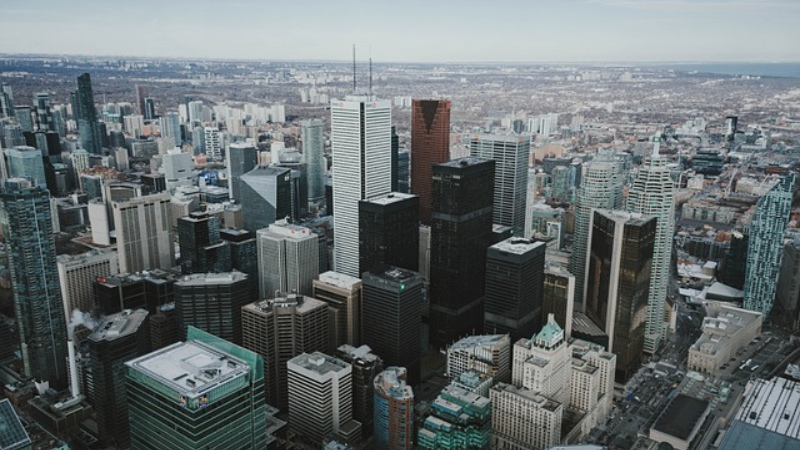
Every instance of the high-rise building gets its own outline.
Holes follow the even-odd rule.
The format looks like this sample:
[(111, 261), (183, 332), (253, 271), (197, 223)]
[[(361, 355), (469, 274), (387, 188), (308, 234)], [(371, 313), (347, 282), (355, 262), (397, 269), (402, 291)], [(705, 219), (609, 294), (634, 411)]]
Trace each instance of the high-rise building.
[(259, 271), (260, 293), (262, 298), (269, 298), (277, 294), (297, 293), (303, 295), (311, 294), (313, 281), (319, 273), (319, 249), (318, 236), (310, 229), (283, 221), (279, 221), (257, 231), (258, 259)]
[(549, 262), (545, 267), (544, 289), (542, 311), (542, 326), (547, 324), (549, 314), (553, 314), (557, 323), (564, 324), (565, 335), (568, 341), (571, 337), (575, 290), (575, 277), (567, 271), (567, 268), (555, 262)]
[(182, 141), (180, 118), (179, 112), (169, 111), (162, 119), (162, 136), (172, 138), (176, 146), (177, 147), (181, 147)]
[(446, 100), (412, 100), (411, 158), (411, 193), (420, 196), (420, 208), (419, 217), (421, 222), (427, 225), (431, 224), (431, 217), (433, 198), (433, 165), (449, 161), (450, 133), (450, 102)]
[(32, 108), (28, 106), (17, 106), (14, 108), (15, 112), (14, 115), (23, 132), (33, 132), (35, 128), (35, 123), (32, 116)]
[(52, 212), (49, 193), (45, 188), (28, 179), (11, 178), (4, 180), (0, 200), (3, 206), (2, 223), (2, 234), (5, 238), (14, 298), (14, 305), (25, 375), (38, 380), (47, 381), (55, 388), (65, 387), (67, 381), (66, 362), (66, 349), (67, 333), (65, 313), (62, 303), (57, 266), (55, 241), (53, 235)]
[(362, 283), (361, 279), (331, 271), (320, 274), (317, 280), (313, 280), (313, 297), (327, 303), (331, 316), (330, 324), (333, 344), (337, 348), (342, 345), (357, 346), (361, 341)]
[(484, 326), (485, 332), (495, 334), (509, 333), (513, 343), (521, 337), (530, 335), (539, 328), (541, 321), (543, 299), (545, 255), (546, 246), (545, 242), (521, 238), (511, 237), (488, 248), (486, 261), (485, 320)]
[(656, 230), (656, 219), (642, 214), (595, 209), (590, 224), (588, 268), (586, 279), (586, 294), (585, 313), (608, 337), (608, 349), (617, 355), (617, 381), (624, 382), (638, 370), (644, 343), (647, 303)]
[(3, 82), (0, 86), (0, 117), (14, 117), (15, 112), (14, 107), (14, 101), (13, 90), (11, 86)]
[(721, 267), (717, 274), (718, 280), (723, 283), (740, 290), (744, 288), (746, 272), (749, 235), (739, 231), (735, 231), (731, 233), (729, 248), (721, 262)]
[(94, 101), (90, 73), (84, 73), (77, 78), (77, 82), (78, 88), (76, 96), (78, 111), (78, 122), (80, 137), (80, 143), (82, 148), (93, 154), (102, 154), (103, 140)]
[(391, 267), (384, 271), (365, 272), (363, 276), (363, 301), (362, 310), (363, 342), (371, 347), (373, 351), (381, 357), (387, 365), (395, 365), (407, 368), (410, 384), (418, 383), (420, 376), (422, 321), (422, 294), (423, 282), (418, 273)]
[(499, 448), (511, 450), (524, 450), (529, 449), (542, 450), (547, 449), (561, 442), (561, 435), (562, 419), (565, 406), (538, 393), (506, 383), (498, 383), (490, 389), (490, 396), (492, 408), (491, 419), (492, 448)]
[(250, 287), (247, 275), (239, 272), (195, 274), (184, 276), (174, 284), (174, 296), (179, 315), (181, 319), (182, 329), (186, 330), (188, 326), (194, 326), (227, 341), (237, 344), (242, 343), (242, 317), (241, 310), (250, 300)]
[(247, 274), (251, 287), (251, 298), (257, 297), (259, 292), (259, 282), (258, 267), (257, 246), (255, 237), (255, 233), (239, 228), (222, 228), (220, 231), (220, 238), (227, 243), (230, 249), (230, 257), (232, 270), (236, 270)]
[(461, 449), (487, 450), (490, 448), (492, 433), (492, 405), (489, 399), (456, 386), (451, 385), (446, 387), (432, 403), (427, 417), (418, 433), (418, 447), (427, 450), (433, 450), (446, 449), (450, 450)]
[(144, 109), (141, 113), (146, 120), (151, 120), (156, 118), (155, 100), (149, 96), (144, 99)]
[(229, 272), (231, 268), (230, 246), (227, 241), (223, 241), (220, 236), (221, 224), (221, 218), (205, 213), (197, 212), (178, 219), (178, 237), (181, 259), (181, 269), (184, 274), (199, 273), (212, 273)]
[(537, 333), (530, 338), (522, 338), (514, 344), (512, 368), (512, 384), (517, 387), (523, 387), (544, 396), (563, 404), (568, 404), (570, 395), (569, 374), (571, 357), (563, 330), (555, 321), (554, 315), (550, 314), (548, 318), (548, 323)]
[(574, 229), (574, 239), (570, 261), (569, 270), (576, 278), (575, 294), (576, 308), (583, 310), (584, 300), (586, 293), (585, 286), (586, 278), (590, 225), (593, 209), (597, 208), (612, 209), (620, 209), (622, 205), (622, 184), (619, 174), (619, 166), (615, 162), (595, 160), (587, 165), (584, 174), (582, 184), (578, 192), (575, 210)]
[(414, 446), (414, 395), (412, 387), (406, 383), (406, 369), (402, 367), (389, 367), (377, 375), (374, 380), (374, 444), (376, 449), (411, 450)]
[(287, 361), (302, 353), (319, 351), (328, 352), (332, 349), (329, 337), (329, 326), (328, 309), (326, 304), (313, 298), (294, 294), (248, 304), (242, 307), (242, 331), (244, 347), (259, 354), (264, 359), (264, 369), (266, 376), (266, 393), (267, 403), (285, 411), (288, 405), (287, 376)]
[(99, 313), (101, 315), (108, 315), (120, 312), (129, 309), (147, 308), (147, 297), (144, 279), (136, 274), (116, 274), (110, 275), (106, 274), (95, 279), (93, 288), (94, 292), (94, 306), (90, 311)]
[(515, 234), (521, 235), (524, 229), (525, 219), (528, 167), (528, 161), (531, 150), (531, 140), (529, 135), (511, 133), (506, 135), (484, 134), (479, 134), (472, 137), (470, 143), (470, 156), (476, 158), (493, 159), (495, 162), (493, 223), (512, 227)]
[(323, 119), (310, 119), (301, 122), (301, 135), (303, 154), (303, 161), (306, 165), (308, 172), (308, 199), (311, 201), (318, 201), (324, 199), (325, 195), (324, 190), (325, 183), (326, 163), (324, 152)]
[(380, 357), (373, 353), (368, 345), (363, 345), (357, 348), (346, 344), (337, 348), (334, 356), (346, 362), (352, 366), (353, 374), (353, 418), (362, 424), (362, 432), (365, 437), (373, 434), (375, 392), (374, 381), (376, 376), (383, 370), (384, 364)]
[(396, 183), (397, 187), (396, 192), (405, 193), (410, 193), (410, 185), (411, 163), (409, 150), (404, 148), (398, 151), (397, 162), (397, 166)]
[(335, 240), (334, 245), (334, 270), (350, 276), (359, 276), (359, 234), (358, 221), (359, 201), (371, 197), (388, 193), (391, 189), (391, 107), (390, 101), (379, 101), (370, 97), (348, 96), (345, 101), (332, 101), (331, 106), (331, 133), (333, 168), (333, 196)]
[(258, 164), (258, 150), (253, 144), (239, 142), (230, 144), (227, 154), (227, 164), (230, 198), (239, 200), (241, 187), (239, 186), (241, 176), (253, 170)]
[(433, 166), (433, 198), (431, 232), (430, 282), (431, 289), (430, 312), (430, 343), (441, 348), (466, 335), (482, 332), (484, 318), (483, 298), (485, 285), (486, 250), (492, 243), (492, 213), (494, 178), (494, 161), (475, 158), (464, 158)]
[(91, 396), (97, 419), (98, 435), (101, 441), (113, 444), (121, 448), (127, 448), (130, 442), (130, 433), (128, 415), (128, 404), (126, 394), (125, 362), (150, 352), (150, 340), (148, 312), (142, 309), (127, 310), (105, 317), (86, 340), (89, 351), (89, 365), (91, 370), (92, 388)]
[(674, 183), (671, 177), (671, 171), (666, 165), (667, 159), (654, 153), (645, 163), (634, 180), (627, 197), (627, 210), (651, 216), (657, 219), (650, 288), (647, 306), (644, 351), (649, 354), (655, 353), (667, 337), (667, 324), (665, 320), (665, 304), (671, 280), (672, 254), (675, 220)]
[(419, 196), (393, 192), (359, 201), (359, 259), (360, 273), (379, 269), (384, 266), (390, 265), (414, 271), (418, 271), (419, 257)]
[(135, 88), (136, 102), (139, 114), (144, 115), (146, 109), (145, 104), (145, 100), (148, 96), (149, 90), (147, 86), (138, 84), (135, 84)]
[(8, 162), (8, 176), (11, 178), (33, 178), (37, 185), (46, 189), (47, 185), (44, 164), (41, 151), (37, 148), (26, 146), (19, 146), (7, 149), (4, 152)]
[(780, 178), (774, 186), (763, 196), (758, 201), (755, 213), (751, 222), (747, 255), (747, 262), (744, 289), (744, 308), (761, 312), (768, 321), (774, 303), (783, 254), (783, 238), (790, 214), (797, 175), (793, 173)]
[(128, 199), (130, 200), (111, 203), (116, 230), (120, 272), (133, 273), (157, 268), (166, 269), (174, 266), (174, 249), (170, 210), (170, 196), (165, 193)]
[(219, 129), (215, 127), (204, 127), (203, 131), (204, 133), (204, 149), (206, 154), (211, 161), (222, 161), (222, 147)]
[(337, 435), (345, 438), (353, 433), (360, 434), (360, 424), (352, 419), (352, 367), (343, 361), (320, 352), (304, 353), (288, 360), (289, 427), (301, 440), (313, 445), (321, 445), (324, 439), (330, 435)]
[(256, 354), (197, 329), (189, 328), (188, 342), (178, 343), (126, 362), (128, 409), (132, 449), (167, 448), (179, 450), (208, 449), (230, 450), (247, 448), (262, 449), (267, 447), (267, 414), (263, 391), (264, 375), (261, 358)]
[(485, 374), (500, 382), (511, 382), (511, 343), (508, 334), (503, 335), (479, 335), (466, 337), (452, 344), (447, 350), (447, 375), (452, 380), (459, 379), (460, 375), (471, 370), (477, 371)]
[(33, 103), (36, 109), (37, 122), (39, 131), (48, 131), (55, 130), (53, 122), (52, 113), (50, 109), (50, 97), (48, 93), (38, 93), (34, 95)]
[(276, 221), (291, 216), (291, 169), (260, 166), (241, 176), (237, 189), (242, 188), (236, 201), (247, 206), (242, 210), (243, 222), (243, 228), (254, 231), (267, 227)]
[[(791, 329), (795, 329), (800, 321), (800, 236), (795, 236), (791, 239), (786, 239), (783, 250), (783, 257), (776, 296), (775, 308), (777, 308), (775, 314), (776, 322), (789, 325)], [(779, 316), (780, 321), (776, 320)]]
[(399, 136), (396, 131), (396, 127), (392, 125), (391, 130), (391, 175), (390, 173), (391, 181), (391, 192), (397, 192), (397, 186), (399, 166), (398, 167), (399, 159)]
[(102, 251), (95, 250), (79, 255), (58, 255), (57, 264), (63, 304), (66, 317), (69, 317), (75, 308), (83, 312), (91, 312), (94, 306), (93, 286), (97, 277), (103, 277), (118, 273), (118, 257), (116, 251)]
[(172, 194), (179, 186), (184, 186), (191, 187), (193, 184), (193, 176), (194, 164), (191, 153), (180, 151), (182, 150), (176, 148), (167, 150), (162, 156), (162, 165), (164, 172), (166, 187)]

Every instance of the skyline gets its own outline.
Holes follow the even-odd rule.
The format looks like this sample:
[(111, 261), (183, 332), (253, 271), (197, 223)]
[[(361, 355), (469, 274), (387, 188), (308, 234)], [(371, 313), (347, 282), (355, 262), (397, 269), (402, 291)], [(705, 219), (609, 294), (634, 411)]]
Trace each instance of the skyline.
[[(800, 41), (800, 30), (793, 26), (800, 17), (800, 3), (789, 0), (637, 0), (578, 0), (544, 4), (511, 0), (505, 9), (492, 12), (475, 1), (424, 3), (420, 0), (411, 0), (398, 9), (387, 3), (346, 2), (351, 7), (311, 0), (301, 9), (290, 4), (262, 5), (243, 0), (226, 3), (224, 11), (218, 11), (210, 1), (158, 3), (152, 0), (114, 6), (95, 0), (82, 1), (80, 8), (52, 0), (46, 0), (34, 9), (17, 0), (12, 0), (4, 8), (4, 25), (0, 35), (0, 53), (52, 54), (196, 59), (349, 61), (352, 45), (357, 44), (362, 61), (371, 55), (375, 61), (431, 63), (504, 62), (512, 63), (559, 62), (688, 62), (721, 63), (750, 62), (799, 62), (792, 43)], [(53, 30), (61, 38), (52, 40), (53, 33), (30, 33), (37, 29)], [(351, 19), (358, 10), (358, 25)]]

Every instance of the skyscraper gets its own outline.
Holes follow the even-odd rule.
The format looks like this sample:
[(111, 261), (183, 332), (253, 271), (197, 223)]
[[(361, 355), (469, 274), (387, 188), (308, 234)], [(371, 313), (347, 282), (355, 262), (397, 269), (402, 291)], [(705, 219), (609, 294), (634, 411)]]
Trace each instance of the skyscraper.
[(622, 183), (619, 177), (619, 167), (615, 162), (595, 160), (588, 164), (578, 193), (575, 211), (574, 240), (570, 259), (569, 272), (576, 276), (575, 295), (576, 308), (583, 309), (584, 301), (587, 264), (588, 240), (593, 208), (618, 209), (622, 207)]
[(389, 365), (396, 365), (408, 368), (409, 382), (416, 384), (420, 378), (422, 295), (423, 282), (418, 273), (396, 268), (389, 268), (384, 271), (366, 272), (363, 276), (363, 341)]
[(176, 147), (181, 147), (182, 141), (180, 122), (180, 116), (178, 112), (172, 111), (168, 111), (161, 120), (162, 134), (164, 136), (173, 138)]
[(419, 259), (419, 197), (412, 195), (393, 192), (388, 194), (369, 198), (359, 202), (359, 259), (360, 273), (377, 269), (382, 266), (391, 265), (414, 271), (418, 271)]
[(189, 328), (187, 343), (178, 343), (126, 362), (127, 390), (132, 449), (167, 448), (179, 450), (208, 449), (232, 450), (245, 448), (262, 449), (267, 447), (267, 414), (263, 391), (264, 375), (261, 358), (256, 354), (197, 329)]
[(751, 222), (747, 255), (747, 262), (744, 289), (744, 308), (761, 312), (765, 318), (769, 319), (775, 298), (783, 254), (782, 250), (785, 230), (789, 219), (797, 174), (791, 173), (779, 179), (766, 195), (762, 196), (757, 203), (756, 211)]
[(419, 217), (421, 222), (428, 226), (431, 222), (433, 183), (432, 179), (433, 171), (433, 165), (449, 161), (450, 115), (450, 102), (446, 100), (412, 100), (411, 141), (411, 193), (418, 195), (420, 199), (420, 210)]
[(241, 189), (236, 200), (243, 205), (248, 206), (242, 209), (243, 223), (243, 228), (253, 231), (268, 227), (273, 222), (291, 216), (291, 169), (262, 166), (258, 166), (240, 177), (237, 190)]
[(75, 308), (84, 312), (90, 312), (94, 305), (93, 286), (96, 278), (118, 273), (118, 254), (114, 251), (101, 251), (95, 250), (81, 255), (59, 255), (57, 259), (57, 265), (64, 308), (66, 317), (70, 316)]
[(362, 424), (362, 432), (365, 437), (373, 434), (375, 391), (374, 383), (375, 378), (385, 367), (380, 357), (372, 352), (370, 346), (364, 345), (357, 348), (349, 345), (343, 345), (337, 348), (334, 356), (346, 362), (352, 366), (353, 374), (353, 418)]
[(242, 331), (244, 347), (259, 354), (263, 358), (266, 383), (267, 403), (285, 411), (288, 405), (287, 376), (287, 362), (292, 358), (304, 352), (313, 352), (317, 351), (330, 352), (332, 348), (329, 337), (329, 326), (328, 309), (325, 303), (310, 297), (294, 294), (290, 294), (267, 300), (259, 301), (245, 305), (242, 309)]
[(221, 224), (221, 219), (206, 213), (197, 212), (178, 219), (178, 237), (181, 259), (181, 269), (184, 274), (199, 273), (210, 273), (229, 272), (231, 268), (230, 247), (227, 241), (223, 241), (220, 236)]
[(361, 341), (361, 325), (362, 291), (363, 287), (361, 279), (331, 271), (320, 273), (319, 278), (313, 281), (313, 297), (327, 303), (331, 314), (331, 327), (332, 341), (335, 348), (345, 344), (352, 346), (358, 345)]
[(529, 336), (539, 328), (541, 320), (544, 282), (544, 265), (546, 245), (543, 241), (538, 241), (521, 238), (509, 238), (490, 247), (487, 252), (485, 303), (485, 332), (494, 334), (509, 333), (513, 342), (522, 337)]
[(160, 268), (164, 269), (174, 267), (173, 235), (171, 226), (170, 205), (170, 196), (164, 193), (134, 198), (126, 201), (112, 202), (112, 208), (114, 220), (116, 227), (120, 272), (131, 273)]
[(653, 250), (656, 232), (656, 219), (636, 213), (595, 209), (590, 224), (588, 268), (587, 272), (585, 312), (588, 317), (608, 335), (608, 350), (618, 355), (616, 380), (624, 382), (638, 369), (644, 345), (647, 303), (652, 269)]
[(375, 417), (374, 426), (374, 441), (376, 449), (411, 450), (414, 446), (414, 395), (413, 390), (406, 382), (406, 369), (402, 367), (389, 367), (377, 375), (374, 380), (374, 413)]
[(547, 323), (549, 314), (553, 314), (557, 323), (564, 324), (565, 335), (568, 340), (571, 338), (572, 330), (572, 325), (575, 296), (575, 277), (567, 271), (565, 267), (555, 262), (550, 262), (545, 265), (545, 271), (542, 316), (542, 327)]
[(4, 152), (8, 162), (8, 170), (10, 178), (32, 178), (36, 183), (36, 185), (46, 189), (47, 187), (46, 178), (42, 153), (39, 149), (27, 146), (17, 146), (17, 147), (6, 149)]
[(136, 102), (139, 114), (144, 115), (146, 110), (145, 103), (145, 99), (147, 98), (149, 91), (146, 85), (135, 84), (135, 88)]
[(310, 119), (301, 122), (301, 135), (303, 155), (303, 160), (307, 167), (308, 173), (308, 199), (311, 201), (318, 201), (324, 199), (325, 193), (324, 194), (326, 166), (326, 161), (324, 155), (323, 119)]
[(494, 194), (494, 207), (493, 220), (495, 224), (512, 227), (515, 234), (521, 235), (524, 229), (525, 219), (528, 167), (528, 161), (531, 148), (530, 136), (526, 134), (519, 134), (510, 133), (505, 135), (483, 134), (474, 135), (470, 142), (470, 156), (476, 158), (493, 159), (495, 163)]
[(239, 200), (241, 187), (239, 185), (241, 176), (253, 170), (258, 164), (258, 150), (253, 144), (238, 142), (230, 144), (227, 154), (227, 164), (229, 187), (231, 199)]
[(319, 273), (319, 244), (317, 234), (307, 228), (285, 222), (280, 221), (257, 231), (258, 258), (260, 290), (262, 298), (270, 298), (278, 293), (283, 294), (295, 293), (305, 295), (310, 294), (312, 290), (312, 283)]
[(76, 98), (78, 109), (78, 118), (81, 147), (93, 154), (101, 154), (103, 145), (103, 138), (101, 133), (94, 101), (90, 73), (84, 73), (77, 78), (78, 89)]
[(65, 313), (62, 305), (51, 214), (50, 195), (45, 188), (28, 179), (11, 178), (5, 180), (0, 195), (4, 211), (2, 215), (2, 234), (6, 240), (14, 298), (14, 304), (25, 374), (37, 380), (49, 381), (53, 387), (64, 387), (67, 381), (66, 364), (66, 348), (67, 334)]
[(478, 333), (483, 329), (484, 313), (483, 297), (485, 288), (486, 250), (492, 242), (492, 212), (495, 165), (494, 161), (475, 158), (466, 158), (433, 165), (433, 204), (432, 209), (430, 279), (431, 292), (430, 319), (430, 344), (443, 348), (464, 335)]
[(650, 288), (647, 306), (647, 319), (645, 333), (644, 352), (654, 354), (667, 336), (667, 325), (664, 318), (665, 304), (671, 278), (672, 254), (675, 220), (674, 192), (674, 183), (671, 177), (666, 158), (654, 153), (645, 163), (634, 180), (627, 199), (627, 210), (651, 216), (657, 219)]
[(50, 97), (48, 93), (38, 93), (34, 95), (33, 103), (36, 110), (38, 128), (37, 129), (41, 132), (55, 130), (52, 117), (52, 113), (50, 109)]
[(206, 154), (211, 161), (222, 161), (222, 149), (219, 129), (215, 127), (204, 127), (203, 131), (204, 133), (204, 149)]
[(334, 270), (352, 276), (359, 276), (359, 255), (358, 202), (363, 199), (391, 192), (391, 105), (389, 101), (379, 101), (370, 97), (348, 96), (345, 101), (335, 101), (331, 103), (331, 132), (333, 167), (333, 198), (335, 239), (334, 246)]
[(201, 329), (227, 341), (237, 344), (242, 343), (242, 314), (241, 310), (250, 300), (250, 287), (247, 275), (239, 272), (186, 275), (174, 284), (174, 296), (183, 330), (191, 326)]

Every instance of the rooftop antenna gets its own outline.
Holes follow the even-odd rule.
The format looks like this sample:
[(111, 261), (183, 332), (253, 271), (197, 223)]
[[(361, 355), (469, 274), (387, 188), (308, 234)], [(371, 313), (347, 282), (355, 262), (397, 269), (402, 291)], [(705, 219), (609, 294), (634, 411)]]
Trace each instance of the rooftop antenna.
[(369, 93), (370, 97), (371, 97), (373, 93), (372, 90), (372, 59), (370, 55), (369, 62)]
[(356, 94), (356, 88), (357, 90), (356, 83), (356, 47), (354, 43), (353, 45), (353, 93)]

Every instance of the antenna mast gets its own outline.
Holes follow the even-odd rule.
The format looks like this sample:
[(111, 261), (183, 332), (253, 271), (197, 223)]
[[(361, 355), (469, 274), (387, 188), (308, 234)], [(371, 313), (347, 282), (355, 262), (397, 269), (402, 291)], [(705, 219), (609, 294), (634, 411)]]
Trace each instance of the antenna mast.
[(354, 43), (353, 45), (353, 94), (356, 94), (356, 88), (357, 90), (356, 83), (356, 47)]
[(371, 97), (373, 93), (372, 90), (372, 59), (370, 56), (369, 61), (369, 93), (370, 97)]

